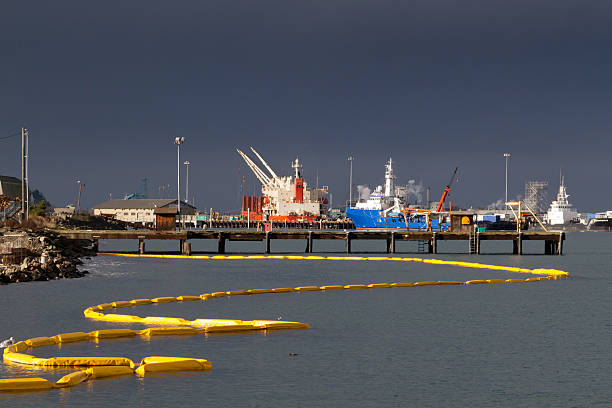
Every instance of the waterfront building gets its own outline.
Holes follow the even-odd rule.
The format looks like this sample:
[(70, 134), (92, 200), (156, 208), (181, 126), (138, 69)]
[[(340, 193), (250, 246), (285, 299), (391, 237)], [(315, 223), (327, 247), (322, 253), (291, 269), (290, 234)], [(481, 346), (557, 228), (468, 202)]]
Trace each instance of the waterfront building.
[[(121, 221), (140, 224), (151, 227), (156, 225), (156, 209), (177, 209), (177, 199), (129, 199), (127, 200), (110, 200), (97, 205), (93, 207), (93, 214), (97, 216), (106, 216)], [(181, 201), (181, 215), (191, 216), (195, 215), (196, 208), (188, 203)]]

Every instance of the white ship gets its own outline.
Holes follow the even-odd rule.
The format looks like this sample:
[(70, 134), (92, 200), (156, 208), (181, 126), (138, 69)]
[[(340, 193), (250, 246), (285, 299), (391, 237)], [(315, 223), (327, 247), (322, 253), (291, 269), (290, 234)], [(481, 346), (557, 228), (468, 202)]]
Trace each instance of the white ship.
[(562, 176), (557, 199), (552, 202), (546, 216), (547, 223), (551, 225), (561, 225), (570, 223), (571, 221), (575, 221), (578, 217), (578, 212), (574, 209), (573, 205), (569, 203), (568, 198), (569, 196), (566, 191), (566, 187), (564, 184), (564, 179)]
[(382, 185), (378, 185), (370, 195), (368, 199), (364, 201), (360, 201), (356, 203), (354, 208), (362, 210), (373, 210), (382, 211), (381, 215), (385, 216), (389, 213), (393, 212), (398, 213), (402, 211), (405, 207), (406, 187), (400, 186), (395, 187), (395, 176), (393, 173), (392, 161), (391, 157), (385, 166), (385, 180), (384, 191)]

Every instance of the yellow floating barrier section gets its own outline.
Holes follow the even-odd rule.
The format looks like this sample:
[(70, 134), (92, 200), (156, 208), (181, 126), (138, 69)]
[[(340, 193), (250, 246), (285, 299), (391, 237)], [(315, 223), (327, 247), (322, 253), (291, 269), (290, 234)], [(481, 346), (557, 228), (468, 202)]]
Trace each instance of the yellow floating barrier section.
[(298, 292), (451, 285), (498, 284), (521, 283), (568, 278), (569, 272), (553, 269), (529, 269), (465, 262), (430, 259), (390, 257), (286, 256), (217, 256), (147, 255), (101, 253), (100, 255), (132, 257), (203, 259), (220, 260), (284, 260), (384, 261), (417, 262), (522, 273), (538, 276), (524, 279), (482, 279), (463, 281), (437, 281), (381, 283), (311, 286), (300, 286), (292, 288), (254, 289), (205, 293), (195, 296), (163, 297), (117, 301), (89, 307), (84, 310), (85, 317), (96, 320), (161, 326), (139, 330), (125, 329), (108, 329), (89, 332), (71, 332), (58, 334), (51, 337), (37, 337), (15, 343), (4, 350), (3, 358), (5, 362), (29, 365), (46, 368), (71, 367), (79, 370), (64, 376), (54, 383), (44, 378), (18, 378), (0, 379), (0, 392), (15, 392), (34, 391), (75, 386), (83, 382), (101, 378), (136, 374), (142, 376), (152, 372), (203, 371), (211, 370), (212, 364), (205, 359), (161, 356), (144, 357), (139, 364), (125, 357), (63, 357), (39, 358), (23, 352), (34, 348), (64, 343), (91, 341), (124, 337), (143, 336), (141, 337), (191, 335), (250, 330), (301, 329), (309, 328), (308, 324), (299, 322), (260, 320), (200, 319), (188, 320), (178, 317), (141, 316), (126, 314), (101, 313), (108, 310), (158, 303), (193, 301), (205, 301), (220, 297)]

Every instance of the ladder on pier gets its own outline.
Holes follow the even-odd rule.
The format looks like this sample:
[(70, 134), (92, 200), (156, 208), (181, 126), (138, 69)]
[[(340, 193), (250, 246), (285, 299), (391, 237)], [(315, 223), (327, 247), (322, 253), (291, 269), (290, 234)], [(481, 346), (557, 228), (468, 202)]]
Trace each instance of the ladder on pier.
[(417, 252), (420, 253), (428, 253), (429, 251), (429, 241), (425, 240), (418, 240), (417, 243)]
[(469, 239), (469, 252), (470, 254), (474, 254), (478, 253), (478, 250), (477, 233), (474, 229), (470, 234)]

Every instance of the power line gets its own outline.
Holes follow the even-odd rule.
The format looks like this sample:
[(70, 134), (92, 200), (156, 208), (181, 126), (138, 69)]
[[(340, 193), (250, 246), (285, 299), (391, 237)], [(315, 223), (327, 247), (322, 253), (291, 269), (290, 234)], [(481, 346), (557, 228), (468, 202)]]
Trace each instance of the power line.
[(7, 136), (1, 137), (0, 136), (0, 140), (5, 140), (13, 137), (20, 136), (21, 134), (20, 132), (16, 132)]

